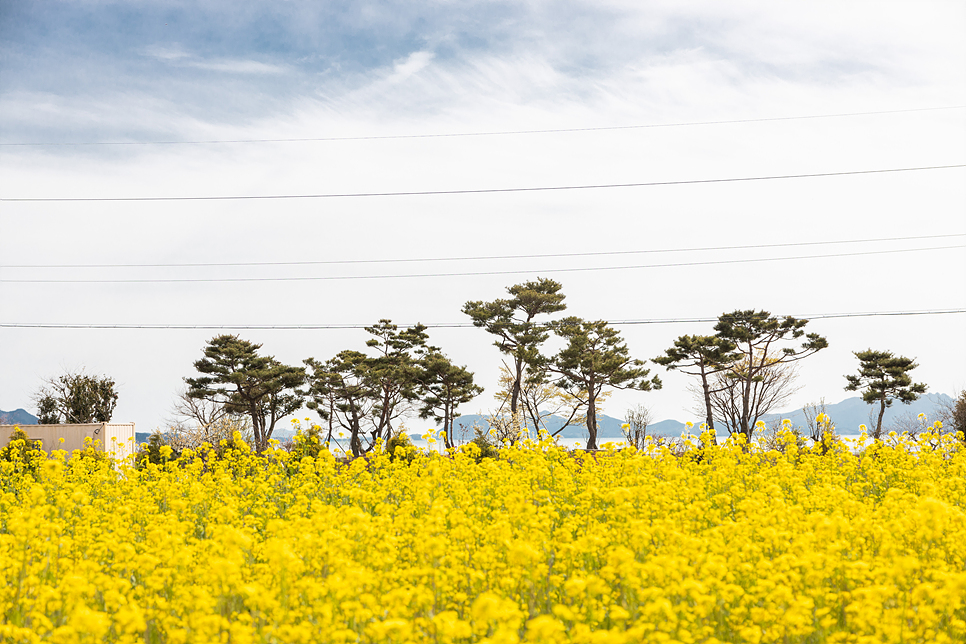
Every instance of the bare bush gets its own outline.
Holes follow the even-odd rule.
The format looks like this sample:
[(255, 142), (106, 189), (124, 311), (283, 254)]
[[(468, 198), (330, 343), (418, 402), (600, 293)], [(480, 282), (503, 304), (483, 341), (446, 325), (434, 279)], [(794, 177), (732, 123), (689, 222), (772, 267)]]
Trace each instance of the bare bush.
[(652, 422), (652, 414), (650, 410), (643, 405), (639, 404), (634, 408), (627, 410), (624, 418), (625, 422), (622, 431), (627, 444), (641, 450), (645, 444), (647, 435), (646, 432), (647, 426)]

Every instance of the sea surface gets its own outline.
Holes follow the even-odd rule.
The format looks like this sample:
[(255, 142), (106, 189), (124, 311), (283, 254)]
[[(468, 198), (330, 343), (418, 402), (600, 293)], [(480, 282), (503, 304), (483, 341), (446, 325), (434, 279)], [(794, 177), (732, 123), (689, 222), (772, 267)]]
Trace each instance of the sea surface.
[[(417, 439), (411, 439), (412, 444), (419, 449), (423, 451), (428, 451), (445, 452), (442, 441), (438, 441), (431, 443), (424, 439), (419, 438)], [(586, 447), (586, 439), (577, 439), (562, 439), (558, 440), (558, 444), (569, 449), (582, 449)], [(626, 447), (626, 442), (620, 439), (612, 437), (600, 437), (597, 444), (602, 448), (612, 445), (616, 448)], [(837, 434), (839, 437), (848, 439), (853, 442), (857, 441), (859, 434)], [(719, 443), (723, 443), (728, 437), (728, 434), (718, 434), (717, 439)], [(334, 443), (331, 447), (334, 449), (339, 449)], [(348, 441), (342, 441), (348, 448)], [(676, 439), (681, 437), (670, 437)]]

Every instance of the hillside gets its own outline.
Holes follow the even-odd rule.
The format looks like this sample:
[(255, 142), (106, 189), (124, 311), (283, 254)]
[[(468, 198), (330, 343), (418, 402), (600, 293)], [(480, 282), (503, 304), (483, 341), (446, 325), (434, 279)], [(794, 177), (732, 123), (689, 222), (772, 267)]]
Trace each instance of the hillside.
[[(826, 405), (826, 412), (832, 420), (839, 434), (857, 435), (861, 424), (870, 425), (869, 415), (872, 408), (862, 401), (861, 397), (851, 397), (837, 403)], [(883, 419), (883, 428), (887, 431), (896, 421), (904, 416), (916, 417), (920, 413), (924, 413), (930, 421), (937, 419), (940, 404), (953, 401), (947, 394), (934, 393), (924, 395), (909, 405), (895, 404), (887, 409)], [(668, 419), (650, 424), (647, 429), (648, 434), (654, 436), (680, 436), (686, 425), (678, 420)], [(623, 420), (602, 414), (598, 417), (599, 437), (605, 439), (617, 439), (622, 437), (621, 427)], [(487, 430), (488, 426), (484, 416), (477, 414), (466, 414), (456, 419), (456, 426), (464, 428), (466, 441), (472, 438), (474, 425)], [(805, 429), (807, 425), (801, 408), (765, 416), (763, 420), (768, 424), (787, 418), (792, 421), (793, 426)], [(588, 436), (585, 427), (571, 427), (565, 429), (560, 436), (565, 439), (586, 440)], [(546, 423), (551, 432), (560, 428), (565, 419), (553, 416)], [(728, 434), (723, 427), (718, 430), (719, 436)], [(693, 418), (693, 422), (698, 423), (701, 419)]]
[[(623, 437), (621, 426), (624, 422), (623, 420), (603, 414), (598, 416), (598, 437), (605, 439), (619, 439)], [(467, 441), (473, 437), (473, 427), (478, 426), (483, 429), (487, 429), (488, 425), (484, 416), (476, 414), (466, 414), (456, 419), (455, 424), (457, 428), (462, 427)], [(684, 428), (684, 424), (675, 420), (664, 420), (648, 426), (648, 434), (657, 435), (679, 435)], [(582, 440), (586, 441), (588, 434), (586, 428), (579, 426), (568, 426), (559, 436), (564, 439)], [(559, 429), (566, 419), (551, 415), (547, 422), (548, 429), (553, 432)]]
[(38, 418), (21, 408), (9, 412), (0, 410), (0, 425), (32, 425), (37, 424)]
[[(870, 421), (870, 412), (878, 413), (878, 406), (873, 407), (862, 401), (861, 397), (850, 397), (838, 403), (826, 405), (826, 412), (832, 420), (838, 434), (860, 434), (859, 426), (863, 424), (868, 426), (876, 420), (874, 416)], [(949, 395), (938, 393), (924, 394), (919, 399), (908, 405), (895, 402), (886, 410), (883, 420), (883, 427), (886, 432), (901, 417), (909, 415), (913, 418), (924, 412), (930, 422), (937, 419), (939, 406), (944, 402), (948, 403), (954, 401)], [(764, 418), (766, 423), (787, 418), (797, 427), (806, 427), (805, 417), (801, 409), (777, 414), (772, 414)]]

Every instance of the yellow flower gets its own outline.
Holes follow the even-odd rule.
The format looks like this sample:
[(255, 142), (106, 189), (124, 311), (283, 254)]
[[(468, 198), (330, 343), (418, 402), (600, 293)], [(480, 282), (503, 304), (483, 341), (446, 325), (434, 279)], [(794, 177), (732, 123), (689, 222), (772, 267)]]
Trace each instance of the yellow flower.
[(536, 642), (966, 642), (966, 586), (961, 545), (966, 539), (966, 515), (962, 511), (962, 482), (966, 477), (966, 454), (960, 438), (932, 431), (869, 444), (835, 437), (815, 446), (734, 439), (685, 449), (679, 441), (589, 454), (526, 440), (494, 453), (477, 445), (445, 454), (432, 450), (390, 454), (379, 449), (348, 461), (323, 448), (316, 457), (292, 458), (277, 445), (265, 453), (204, 446), (160, 467), (141, 459), (135, 468), (80, 452), (71, 457), (5, 449), (0, 454), (0, 560), (12, 564), (0, 567), (0, 641), (129, 644), (140, 641), (269, 643)]

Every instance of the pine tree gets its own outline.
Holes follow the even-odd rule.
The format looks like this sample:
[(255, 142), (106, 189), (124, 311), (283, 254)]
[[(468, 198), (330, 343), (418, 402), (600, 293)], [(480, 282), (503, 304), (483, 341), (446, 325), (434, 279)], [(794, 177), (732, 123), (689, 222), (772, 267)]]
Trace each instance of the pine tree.
[(890, 407), (895, 399), (907, 405), (918, 399), (920, 394), (926, 393), (927, 385), (922, 383), (913, 383), (909, 372), (919, 366), (913, 359), (894, 355), (889, 351), (876, 351), (869, 349), (865, 351), (853, 352), (860, 362), (858, 375), (846, 375), (847, 382), (846, 391), (857, 391), (862, 389), (862, 398), (868, 405), (879, 404), (879, 411), (876, 424), (872, 431), (872, 437), (878, 439), (881, 435), (883, 418), (886, 408)]
[(223, 405), (230, 414), (246, 414), (251, 417), (256, 451), (261, 452), (267, 448), (276, 424), (282, 418), (301, 408), (303, 400), (297, 389), (305, 380), (304, 368), (284, 365), (271, 356), (261, 356), (258, 352), (262, 345), (243, 340), (237, 336), (225, 334), (212, 338), (204, 349), (204, 358), (194, 363), (195, 368), (205, 376), (197, 378), (185, 378), (189, 396)]
[[(755, 386), (762, 381), (767, 371), (776, 369), (781, 365), (801, 360), (828, 346), (827, 340), (818, 334), (805, 332), (803, 328), (809, 321), (788, 316), (776, 317), (765, 311), (737, 310), (731, 313), (721, 314), (715, 328), (716, 336), (735, 345), (738, 357), (722, 374), (734, 383), (735, 390), (737, 427), (728, 427), (732, 433), (741, 432), (750, 440), (760, 415), (761, 406), (757, 397), (761, 389)], [(782, 342), (804, 339), (799, 347), (780, 346)], [(773, 389), (770, 395), (777, 394)]]
[(554, 280), (543, 278), (508, 287), (509, 299), (498, 299), (491, 302), (468, 301), (461, 310), (472, 318), (473, 324), (498, 337), (495, 346), (503, 353), (511, 357), (514, 381), (511, 393), (511, 414), (517, 418), (522, 382), (526, 368), (537, 374), (546, 366), (546, 359), (540, 352), (540, 346), (549, 338), (548, 326), (533, 321), (535, 317), (565, 310), (565, 295), (560, 292), (563, 286)]
[(597, 449), (597, 399), (605, 387), (646, 391), (662, 388), (658, 376), (648, 380), (649, 370), (643, 367), (643, 361), (631, 358), (628, 349), (619, 332), (604, 321), (587, 321), (577, 317), (569, 317), (552, 324), (552, 331), (568, 343), (551, 361), (548, 369), (559, 377), (558, 386), (575, 394), (586, 396), (586, 424), (589, 434), (587, 450)]
[(706, 423), (713, 436), (714, 428), (712, 401), (713, 388), (709, 379), (716, 374), (727, 369), (741, 357), (736, 351), (736, 345), (730, 340), (715, 336), (699, 336), (683, 335), (674, 341), (674, 345), (666, 350), (665, 355), (652, 359), (655, 363), (664, 366), (669, 370), (676, 369), (686, 374), (700, 377), (706, 416)]
[(443, 425), (445, 447), (450, 448), (454, 447), (454, 435), (453, 422), (457, 416), (457, 409), (460, 404), (467, 403), (482, 392), (483, 388), (473, 383), (473, 374), (464, 367), (455, 364), (439, 350), (433, 350), (421, 360), (422, 372), (420, 377), (421, 399), (420, 418), (432, 418)]

